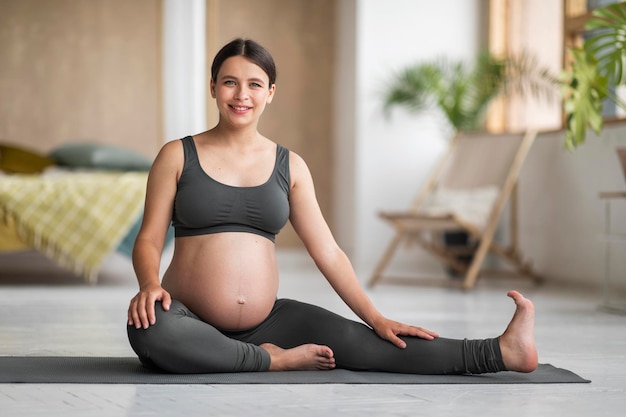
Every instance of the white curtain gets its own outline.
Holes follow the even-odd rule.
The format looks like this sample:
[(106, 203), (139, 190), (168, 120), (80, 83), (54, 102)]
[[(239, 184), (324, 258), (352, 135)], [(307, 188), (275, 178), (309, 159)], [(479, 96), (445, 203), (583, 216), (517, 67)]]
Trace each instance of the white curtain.
[(163, 38), (164, 132), (166, 141), (177, 139), (190, 134), (198, 133), (207, 129), (207, 96), (206, 73), (207, 69), (206, 48), (206, 0), (163, 0)]

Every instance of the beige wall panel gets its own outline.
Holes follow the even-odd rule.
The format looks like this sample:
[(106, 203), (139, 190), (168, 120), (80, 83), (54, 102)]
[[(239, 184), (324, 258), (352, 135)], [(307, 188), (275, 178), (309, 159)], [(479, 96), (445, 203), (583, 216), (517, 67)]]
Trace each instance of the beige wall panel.
[[(260, 127), (262, 134), (298, 153), (307, 161), (315, 181), (318, 200), (327, 220), (331, 225), (332, 191), (332, 149), (334, 50), (335, 1), (328, 0), (209, 0), (208, 13), (217, 13), (218, 17), (208, 16), (207, 22), (214, 27), (208, 27), (210, 41), (208, 55), (211, 61), (220, 46), (237, 37), (248, 37), (260, 42), (273, 54), (278, 72), (276, 97), (266, 109)], [(281, 247), (294, 247), (301, 244), (291, 228), (287, 227), (282, 231), (277, 240)], [(214, 109), (214, 103), (210, 101), (209, 106)]]
[(161, 84), (161, 0), (0, 0), (0, 98), (0, 139), (47, 151), (53, 147), (68, 141), (83, 140), (126, 146), (149, 156), (154, 156), (162, 143)]

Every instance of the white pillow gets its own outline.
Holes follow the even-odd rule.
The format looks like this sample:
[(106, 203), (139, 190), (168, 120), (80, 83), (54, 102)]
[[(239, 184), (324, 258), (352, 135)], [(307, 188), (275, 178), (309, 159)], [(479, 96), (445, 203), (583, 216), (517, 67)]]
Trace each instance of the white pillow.
[(420, 209), (420, 212), (431, 215), (447, 215), (451, 214), (456, 216), (461, 220), (471, 224), (480, 229), (484, 228), (500, 190), (495, 186), (488, 186), (479, 188), (458, 190), (440, 187), (428, 198)]

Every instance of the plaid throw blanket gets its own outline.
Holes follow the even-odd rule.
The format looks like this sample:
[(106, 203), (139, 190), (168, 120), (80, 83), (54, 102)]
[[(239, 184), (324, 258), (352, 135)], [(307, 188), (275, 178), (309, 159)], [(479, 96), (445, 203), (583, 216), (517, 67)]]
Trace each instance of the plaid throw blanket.
[(112, 173), (98, 172), (94, 173), (60, 173), (49, 175), (12, 175), (0, 177), (0, 215), (6, 224), (14, 222), (21, 239), (59, 264), (85, 277), (88, 282), (95, 283), (104, 258), (114, 250), (142, 213), (147, 176), (146, 172), (120, 172)]

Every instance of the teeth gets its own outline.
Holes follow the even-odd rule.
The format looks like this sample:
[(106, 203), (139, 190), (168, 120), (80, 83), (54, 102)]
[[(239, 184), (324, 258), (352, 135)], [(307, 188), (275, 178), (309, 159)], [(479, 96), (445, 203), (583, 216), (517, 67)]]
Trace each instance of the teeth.
[(246, 110), (249, 108), (247, 107), (240, 107), (234, 106), (232, 107), (236, 110), (242, 110), (240, 111)]

